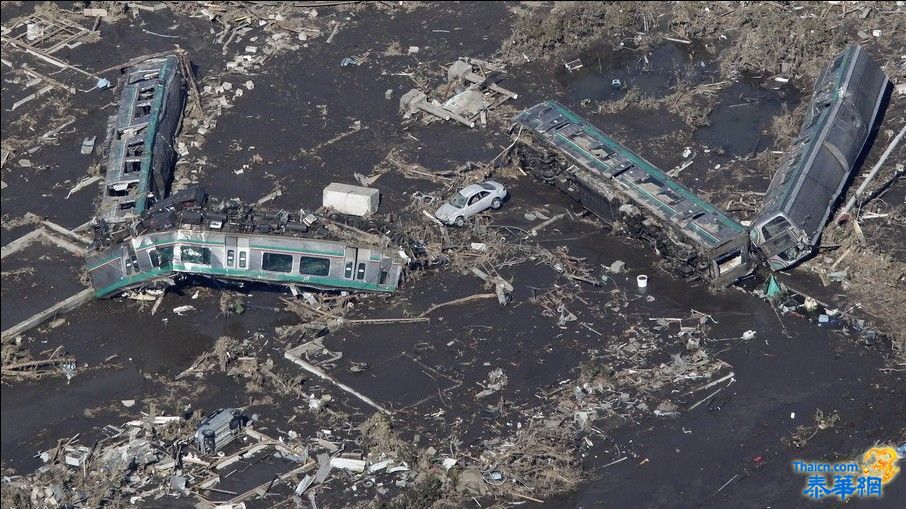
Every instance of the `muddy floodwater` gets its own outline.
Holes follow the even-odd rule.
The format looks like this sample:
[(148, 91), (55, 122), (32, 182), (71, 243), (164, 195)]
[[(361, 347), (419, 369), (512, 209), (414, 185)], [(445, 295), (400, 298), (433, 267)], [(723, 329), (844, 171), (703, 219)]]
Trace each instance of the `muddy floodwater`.
[[(116, 112), (119, 66), (138, 56), (181, 49), (190, 60), (203, 108), (194, 111), (190, 93), (180, 135), (175, 188), (199, 183), (213, 196), (296, 212), (320, 209), (324, 187), (334, 181), (358, 185), (370, 175), (381, 194), (378, 219), (433, 246), (444, 232), (444, 265), (414, 268), (394, 293), (361, 296), (194, 276), (179, 280), (163, 294), (93, 300), (4, 342), (0, 447), (4, 480), (4, 506), (41, 507), (30, 488), (14, 499), (10, 482), (41, 476), (52, 493), (65, 474), (74, 492), (102, 484), (56, 458), (69, 441), (104, 452), (112, 425), (166, 441), (158, 467), (182, 447), (194, 454), (185, 471), (219, 459), (199, 453), (189, 441), (200, 418), (220, 408), (236, 408), (255, 418), (254, 430), (293, 450), (245, 457), (219, 471), (215, 489), (199, 488), (206, 479), (189, 475), (185, 493), (170, 485), (179, 470), (156, 471), (150, 463), (115, 476), (110, 498), (123, 507), (211, 507), (264, 485), (243, 507), (490, 507), (832, 507), (840, 500), (813, 501), (803, 495), (807, 475), (793, 471), (792, 461), (846, 462), (875, 446), (906, 444), (906, 378), (889, 335), (862, 334), (788, 310), (759, 296), (768, 273), (762, 270), (727, 289), (714, 290), (701, 280), (687, 280), (665, 265), (656, 244), (621, 235), (618, 225), (596, 219), (569, 197), (499, 157), (512, 143), (511, 116), (543, 100), (556, 99), (665, 171), (677, 168), (674, 178), (743, 221), (752, 217), (772, 175), (763, 162), (778, 154), (776, 119), (792, 113), (812, 92), (804, 78), (781, 83), (766, 73), (723, 74), (718, 53), (701, 41), (657, 40), (643, 49), (605, 39), (569, 52), (583, 67), (569, 70), (561, 58), (504, 60), (501, 52), (525, 6), (509, 2), (394, 3), (316, 2), (302, 6), (192, 6), (138, 9), (100, 2), (110, 16), (83, 16), (81, 3), (61, 2), (69, 26), (99, 27), (82, 44), (53, 51), (63, 68), (4, 42), (2, 242), (5, 247), (48, 221), (88, 236), (100, 193), (99, 183), (71, 191), (83, 178), (99, 174), (108, 118)], [(4, 331), (88, 286), (83, 257), (58, 243), (38, 240), (3, 258), (2, 327)], [(447, 67), (461, 56), (506, 63), (500, 84), (519, 95), (488, 113), (486, 126), (402, 118), (399, 98), (413, 87), (444, 97)], [(488, 177), (501, 182), (510, 193), (500, 210), (483, 212), (463, 228), (440, 226), (426, 216), (463, 185)], [(511, 449), (523, 432), (555, 419), (569, 434), (561, 444), (568, 457), (549, 452), (524, 469)], [(783, 280), (862, 318), (871, 330), (871, 302), (852, 300), (795, 269)], [(691, 125), (681, 111), (646, 105), (704, 85), (708, 125)], [(906, 474), (900, 473), (877, 498), (853, 497), (846, 507), (903, 508)], [(287, 358), (286, 350), (316, 340), (323, 346), (319, 377)], [(7, 373), (8, 365), (56, 356), (71, 358), (74, 364), (27, 377)], [(364, 431), (378, 407), (388, 410), (397, 450)], [(3, 27), (44, 11), (32, 3), (3, 3)], [(504, 306), (473, 268), (503, 279), (513, 287)], [(903, 95), (891, 97), (886, 121), (903, 122)], [(866, 167), (878, 160), (888, 141), (886, 134), (865, 156)], [(347, 470), (341, 461), (360, 458), (381, 469)], [(173, 417), (178, 431), (151, 423), (159, 416)], [(83, 139), (97, 137), (97, 151), (80, 154)], [(884, 199), (903, 201), (902, 178)], [(52, 90), (12, 108), (47, 82)], [(257, 62), (241, 72), (233, 63), (243, 55)], [(226, 449), (226, 457), (254, 440), (244, 437)], [(582, 404), (601, 404), (590, 419)], [(97, 78), (109, 79), (114, 87), (97, 89)], [(300, 488), (323, 469), (325, 478)], [(507, 381), (494, 387), (497, 368)], [(696, 369), (676, 366), (701, 361)]]

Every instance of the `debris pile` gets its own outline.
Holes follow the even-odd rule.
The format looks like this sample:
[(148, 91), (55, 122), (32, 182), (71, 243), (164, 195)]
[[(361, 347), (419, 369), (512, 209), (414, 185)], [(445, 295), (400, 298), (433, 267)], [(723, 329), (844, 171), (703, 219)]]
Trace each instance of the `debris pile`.
[(37, 379), (48, 375), (61, 374), (70, 379), (76, 374), (77, 366), (76, 359), (62, 353), (62, 346), (38, 354), (41, 358), (35, 359), (29, 350), (22, 345), (22, 336), (4, 338), (2, 342), (2, 377), (19, 380), (26, 379)]
[(643, 35), (656, 26), (656, 16), (660, 14), (660, 6), (647, 2), (629, 2), (609, 3), (557, 1), (549, 13), (539, 12), (539, 8), (518, 11), (518, 19), (514, 26), (512, 38), (505, 43), (504, 52), (509, 62), (520, 63), (540, 59), (563, 58), (567, 53), (571, 55), (603, 39), (615, 46), (621, 47), (625, 45), (640, 46), (651, 41)]
[[(254, 428), (256, 416), (248, 416), (236, 409), (221, 409), (202, 420), (197, 412), (188, 412), (189, 417), (144, 415), (119, 427), (108, 425), (100, 430), (103, 436), (91, 447), (79, 444), (78, 435), (58, 442), (58, 446), (39, 455), (45, 465), (32, 474), (3, 479), (3, 502), (26, 501), (38, 507), (96, 507), (113, 504), (134, 505), (142, 502), (191, 496), (212, 504), (234, 504), (280, 491), (285, 496), (307, 496), (311, 501), (326, 483), (343, 484), (348, 488), (375, 489), (386, 494), (385, 485), (408, 486), (415, 477), (406, 461), (411, 455), (389, 427), (389, 422), (373, 417), (360, 426), (362, 434), (358, 438), (324, 429), (306, 440), (292, 429), (275, 438)], [(254, 475), (255, 465), (267, 461), (268, 456), (275, 458), (281, 468), (269, 481), (242, 492), (232, 491), (226, 485), (230, 476)], [(368, 443), (369, 453), (363, 453), (357, 444)]]
[[(580, 374), (571, 394), (564, 392), (559, 404), (562, 411), (571, 410), (578, 424), (585, 430), (597, 419), (633, 420), (652, 413), (658, 416), (673, 416), (678, 415), (680, 404), (692, 409), (707, 401), (709, 408), (720, 408), (714, 397), (723, 387), (719, 387), (724, 381), (728, 385), (733, 383), (733, 374), (726, 363), (712, 357), (707, 350), (710, 317), (699, 312), (684, 318), (654, 318), (654, 327), (639, 323), (631, 324), (622, 334), (626, 341), (609, 345), (605, 351), (596, 353), (581, 365)], [(700, 386), (689, 389), (693, 383)]]
[[(190, 376), (200, 379), (208, 373), (222, 373), (244, 381), (247, 393), (258, 395), (265, 400), (272, 400), (271, 394), (275, 393), (287, 396), (302, 397), (301, 375), (285, 374), (275, 366), (275, 362), (271, 357), (260, 355), (265, 338), (260, 333), (241, 341), (225, 336), (219, 338), (211, 350), (200, 355), (192, 365), (177, 376), (177, 380)], [(258, 403), (266, 402), (259, 399)]]
[(442, 104), (435, 100), (428, 100), (428, 94), (414, 88), (400, 97), (400, 111), (404, 118), (408, 119), (419, 112), (427, 114), (426, 122), (433, 118), (445, 120), (454, 120), (470, 128), (475, 126), (477, 121), (482, 125), (488, 125), (488, 112), (495, 109), (505, 101), (518, 98), (517, 94), (498, 85), (504, 70), (502, 65), (473, 58), (463, 57), (449, 66), (447, 74), (447, 84), (439, 88), (438, 93), (453, 91), (453, 95)]
[[(673, 16), (668, 27), (678, 36), (688, 40), (703, 40), (714, 53), (721, 52), (721, 71), (727, 78), (737, 73), (767, 73), (788, 78), (801, 77), (807, 83), (815, 79), (825, 63), (849, 42), (874, 40), (883, 48), (880, 54), (896, 53), (896, 34), (906, 29), (906, 21), (896, 8), (889, 9), (869, 2), (857, 2), (853, 4), (815, 4), (804, 2), (786, 5), (771, 3), (725, 4), (718, 3), (708, 4), (682, 3), (672, 10)], [(891, 27), (890, 34), (878, 31), (878, 36), (871, 35), (882, 25)], [(725, 47), (723, 40), (729, 40), (729, 47)]]

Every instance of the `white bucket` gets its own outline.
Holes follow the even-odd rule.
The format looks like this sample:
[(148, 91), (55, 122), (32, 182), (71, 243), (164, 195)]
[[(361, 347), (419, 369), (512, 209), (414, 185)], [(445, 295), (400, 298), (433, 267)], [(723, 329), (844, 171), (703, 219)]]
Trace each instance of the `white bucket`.
[(636, 277), (637, 281), (637, 286), (640, 288), (646, 288), (648, 284), (648, 276), (646, 275), (640, 275)]

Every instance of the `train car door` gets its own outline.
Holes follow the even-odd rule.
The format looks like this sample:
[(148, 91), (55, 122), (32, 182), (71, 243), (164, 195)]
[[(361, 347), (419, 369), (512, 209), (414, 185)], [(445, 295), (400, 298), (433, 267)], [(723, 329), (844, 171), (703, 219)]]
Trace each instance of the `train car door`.
[(250, 243), (248, 238), (237, 238), (237, 268), (241, 270), (248, 270), (250, 266)]
[(354, 278), (356, 261), (358, 254), (358, 249), (354, 247), (345, 247), (344, 264), (344, 269), (343, 275), (344, 279), (352, 280)]
[(355, 279), (363, 282), (366, 278), (366, 273), (371, 254), (371, 249), (358, 249), (355, 271)]
[(129, 276), (141, 271), (138, 262), (135, 250), (131, 242), (125, 244), (123, 251), (123, 255), (124, 271), (125, 275)]
[(233, 236), (225, 236), (225, 253), (224, 266), (227, 268), (236, 268), (238, 263), (237, 244), (237, 237)]

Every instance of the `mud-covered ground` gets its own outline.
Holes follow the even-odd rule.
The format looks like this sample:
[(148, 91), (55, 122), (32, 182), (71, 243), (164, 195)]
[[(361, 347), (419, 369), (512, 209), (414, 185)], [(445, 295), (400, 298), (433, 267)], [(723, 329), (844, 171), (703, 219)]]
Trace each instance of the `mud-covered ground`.
[[(716, 293), (664, 271), (652, 246), (612, 234), (562, 194), (510, 167), (491, 170), (511, 193), (503, 208), (472, 229), (454, 232), (464, 252), (452, 266), (419, 273), (394, 295), (354, 299), (344, 317), (355, 319), (419, 316), (434, 304), (489, 291), (469, 270), (469, 241), (485, 242), (500, 256), (479, 268), (497, 273), (514, 286), (509, 306), (485, 298), (432, 311), (428, 323), (343, 326), (320, 337), (326, 349), (344, 354), (324, 367), (332, 376), (391, 410), (394, 432), (413, 454), (413, 473), (354, 476), (335, 469), (326, 483), (313, 487), (318, 507), (374, 506), (423, 507), (433, 504), (556, 507), (803, 507), (815, 504), (801, 496), (806, 477), (791, 470), (791, 460), (844, 461), (877, 444), (906, 444), (906, 381), (891, 340), (873, 341), (784, 313), (742, 287)], [(201, 182), (211, 194), (253, 202), (279, 188), (269, 207), (316, 209), (324, 186), (385, 167), (388, 155), (434, 173), (454, 170), (469, 162), (485, 165), (509, 145), (509, 116), (523, 108), (554, 97), (660, 167), (677, 168), (688, 146), (695, 160), (676, 178), (741, 219), (752, 218), (791, 130), (781, 127), (812, 92), (806, 54), (780, 83), (778, 71), (744, 68), (728, 75), (729, 47), (739, 32), (699, 31), (667, 24), (657, 10), (648, 33), (631, 26), (623, 33), (581, 32), (589, 41), (568, 41), (534, 54), (517, 35), (527, 11), (548, 15), (550, 5), (482, 2), (349, 5), (281, 10), (282, 21), (250, 13), (252, 30), (224, 45), (222, 19), (212, 21), (196, 7), (130, 10), (99, 22), (100, 38), (53, 54), (77, 69), (62, 69), (3, 44), (3, 246), (36, 228), (28, 212), (72, 229), (91, 219), (98, 197), (96, 184), (66, 195), (103, 160), (98, 154), (80, 155), (82, 139), (96, 135), (102, 143), (106, 118), (116, 110), (114, 91), (93, 88), (99, 76), (116, 83), (118, 64), (179, 45), (192, 61), (205, 109), (189, 113), (180, 138), (187, 148), (177, 168), (178, 185)], [(93, 301), (4, 345), (4, 364), (60, 351), (78, 361), (74, 377), (54, 371), (38, 379), (3, 375), (1, 440), (3, 476), (27, 476), (44, 464), (36, 455), (75, 435), (89, 447), (103, 436), (102, 428), (150, 415), (190, 415), (233, 406), (260, 417), (256, 429), (283, 440), (332, 439), (369, 452), (387, 445), (354, 438), (375, 409), (284, 359), (283, 351), (313, 337), (279, 332), (308, 319), (287, 309), (283, 288), (189, 280), (167, 292), (156, 314), (149, 303), (122, 298)], [(402, 122), (398, 98), (416, 85), (430, 90), (444, 83), (445, 67), (460, 56), (508, 62), (504, 85), (520, 95), (491, 114), (488, 125), (470, 130), (452, 123)], [(2, 330), (83, 288), (80, 258), (53, 245), (37, 242), (3, 260)], [(536, 467), (581, 481), (551, 480), (547, 491), (530, 475), (464, 487), (465, 473), (542, 421), (567, 414), (567, 460), (541, 459)], [(381, 213), (402, 214), (413, 232), (437, 230), (412, 204), (414, 192), (447, 196), (452, 183), (389, 170), (373, 184), (382, 191)], [(608, 394), (619, 400), (611, 413), (584, 429), (573, 424), (574, 388), (589, 380), (585, 367), (597, 361), (630, 378)], [(863, 221), (867, 246), (903, 267), (903, 180), (899, 180), (873, 205), (884, 217)], [(631, 382), (671, 366), (671, 355), (700, 353), (733, 377), (716, 396), (691, 391), (711, 380), (683, 372), (656, 391)], [(785, 275), (787, 282), (842, 308), (861, 305), (855, 312), (873, 324), (872, 302), (836, 283), (826, 288), (808, 265)], [(901, 9), (890, 2), (858, 18), (876, 22), (881, 33), (866, 46), (884, 54), (890, 76), (903, 82), (902, 60), (890, 60), (889, 48), (906, 46), (884, 11)], [(873, 165), (904, 120), (904, 96), (894, 93), (863, 170)], [(244, 74), (226, 64), (284, 30), (289, 42)], [(313, 506), (308, 497), (292, 498), (295, 483), (280, 483), (248, 506)], [(906, 475), (899, 475), (880, 500), (851, 500), (854, 506), (897, 507), (906, 496)], [(269, 462), (221, 488), (237, 493), (270, 479), (280, 465)], [(45, 84), (28, 86), (23, 64), (62, 85), (12, 110), (12, 105)], [(233, 357), (249, 358), (221, 371), (209, 357), (224, 336), (236, 340)], [(192, 506), (195, 499), (162, 491), (133, 501), (149, 507)], [(2, 3), (3, 26), (35, 10), (35, 3)], [(680, 328), (698, 313), (711, 316), (694, 346)], [(515, 233), (540, 224), (539, 214), (563, 217), (527, 240)], [(477, 397), (498, 367), (508, 382), (487, 397)], [(241, 315), (225, 311), (220, 297), (225, 293), (244, 303)], [(888, 293), (903, 292), (903, 274), (891, 273)], [(664, 400), (679, 407), (673, 416), (652, 412)], [(627, 272), (608, 275), (604, 269), (618, 259), (626, 262)], [(566, 71), (563, 56), (582, 60), (583, 69)], [(880, 319), (875, 326), (896, 336), (904, 331)], [(570, 270), (590, 274), (596, 285), (570, 278)], [(321, 33), (304, 41), (296, 35), (301, 26)], [(426, 479), (446, 475), (440, 488), (426, 489)], [(815, 424), (818, 413), (837, 416), (829, 426)], [(439, 457), (457, 458), (459, 466), (443, 470)], [(905, 158), (901, 146), (881, 173)], [(650, 275), (647, 290), (635, 287), (638, 274)], [(782, 15), (795, 16), (792, 4), (777, 3)], [(48, 139), (38, 140), (45, 132), (73, 120)], [(312, 411), (311, 399), (326, 401), (326, 410)], [(181, 316), (171, 310), (186, 304), (196, 309)], [(576, 319), (563, 321), (558, 303)], [(627, 345), (649, 353), (627, 355)], [(691, 42), (664, 41), (657, 33)], [(95, 20), (74, 18), (89, 29)], [(71, 2), (57, 7), (78, 12)], [(340, 65), (347, 56), (360, 64)], [(696, 90), (691, 102), (681, 92)]]

